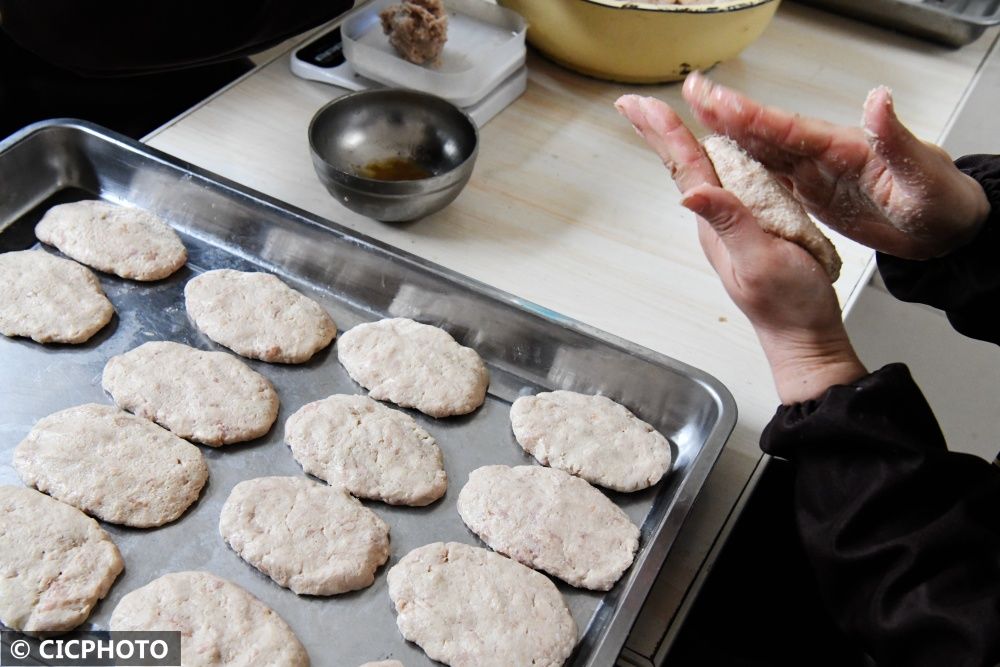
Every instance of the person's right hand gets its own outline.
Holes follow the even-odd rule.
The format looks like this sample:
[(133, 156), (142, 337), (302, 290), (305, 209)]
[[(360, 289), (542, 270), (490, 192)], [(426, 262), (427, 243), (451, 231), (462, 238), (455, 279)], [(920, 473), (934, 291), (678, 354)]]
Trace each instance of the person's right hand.
[(836, 231), (874, 249), (906, 259), (924, 259), (944, 255), (972, 239), (988, 216), (990, 205), (979, 183), (956, 168), (944, 150), (915, 138), (896, 118), (889, 90), (881, 86), (870, 93), (864, 105), (863, 128), (841, 127), (819, 120), (805, 118), (762, 105), (734, 91), (713, 83), (696, 71), (686, 79), (682, 92), (700, 122), (715, 131), (729, 136), (785, 183), (812, 214)]
[(733, 194), (721, 188), (714, 167), (697, 140), (668, 105), (656, 99), (625, 94), (615, 105), (662, 160), (683, 195), (681, 203), (698, 216), (698, 236), (703, 249), (730, 297), (751, 322), (769, 362), (779, 396), (786, 405), (819, 397), (831, 385), (851, 383), (867, 373), (853, 350), (844, 326), (837, 298), (829, 278), (816, 259), (798, 245), (763, 231), (749, 209)]

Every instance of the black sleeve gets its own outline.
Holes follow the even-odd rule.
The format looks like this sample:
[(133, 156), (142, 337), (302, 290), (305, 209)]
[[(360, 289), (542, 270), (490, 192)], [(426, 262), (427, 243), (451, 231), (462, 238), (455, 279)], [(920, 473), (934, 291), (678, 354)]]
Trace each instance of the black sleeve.
[(146, 74), (211, 64), (234, 59), (262, 50), (338, 16), (353, 7), (354, 0), (105, 0), (0, 0), (0, 27), (17, 44), (55, 66), (86, 76), (120, 76)]
[(924, 303), (945, 311), (954, 328), (962, 334), (1000, 345), (1000, 261), (1000, 156), (986, 155), (974, 155), (961, 158), (955, 163), (961, 170), (975, 179), (981, 184), (991, 205), (989, 218), (978, 236), (971, 242), (946, 256), (923, 261), (905, 260), (881, 253), (876, 254), (879, 270), (890, 292), (897, 298), (904, 301)]
[(828, 607), (843, 629), (857, 640), (880, 666), (982, 667), (1000, 664), (1000, 469), (974, 456), (948, 452), (941, 432), (926, 401), (904, 365), (894, 363), (848, 386), (833, 386), (818, 400), (781, 407), (762, 435), (761, 447), (770, 454), (791, 460), (795, 466), (796, 519), (803, 543)]

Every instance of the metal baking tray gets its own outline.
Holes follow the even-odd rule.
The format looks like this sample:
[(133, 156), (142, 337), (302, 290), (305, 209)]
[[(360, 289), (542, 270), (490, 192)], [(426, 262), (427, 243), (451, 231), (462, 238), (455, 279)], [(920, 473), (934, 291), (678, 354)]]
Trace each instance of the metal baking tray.
[(715, 379), (690, 366), (619, 339), (362, 236), (84, 121), (58, 120), (29, 126), (0, 144), (0, 252), (39, 247), (32, 230), (43, 212), (56, 203), (97, 197), (154, 211), (176, 227), (189, 251), (189, 264), (167, 280), (142, 284), (103, 274), (99, 278), (118, 315), (85, 345), (40, 345), (25, 339), (0, 338), (0, 447), (0, 484), (21, 484), (11, 465), (11, 452), (40, 417), (85, 402), (110, 403), (99, 384), (105, 360), (149, 340), (170, 339), (205, 349), (221, 349), (193, 327), (183, 308), (182, 287), (189, 278), (207, 269), (224, 268), (271, 271), (325, 306), (342, 330), (386, 316), (404, 316), (440, 326), (484, 357), (492, 376), (486, 405), (468, 416), (438, 420), (411, 413), (436, 438), (444, 453), (450, 488), (443, 499), (426, 508), (408, 508), (365, 502), (391, 526), (391, 556), (370, 588), (336, 597), (300, 597), (278, 586), (238, 558), (217, 535), (218, 512), (232, 487), (241, 480), (260, 476), (304, 474), (282, 441), (283, 421), (303, 404), (338, 392), (363, 393), (337, 362), (333, 345), (302, 366), (247, 362), (273, 382), (282, 400), (278, 420), (269, 435), (247, 444), (202, 449), (210, 465), (210, 479), (199, 501), (177, 522), (158, 529), (141, 530), (105, 525), (122, 552), (127, 567), (83, 629), (104, 629), (120, 597), (169, 571), (205, 569), (243, 586), (277, 611), (301, 638), (314, 665), (346, 667), (392, 656), (410, 667), (433, 664), (419, 648), (402, 640), (386, 588), (385, 571), (412, 549), (434, 541), (478, 542), (459, 519), (454, 503), (470, 471), (485, 464), (532, 464), (513, 439), (508, 420), (509, 405), (518, 395), (557, 388), (603, 393), (620, 401), (672, 440), (677, 466), (657, 487), (634, 494), (609, 494), (643, 530), (636, 562), (614, 589), (601, 595), (558, 584), (581, 630), (580, 642), (568, 665), (611, 666), (694, 500), (736, 422), (736, 408), (730, 393)]
[(952, 47), (960, 47), (970, 43), (982, 35), (987, 27), (1000, 24), (1000, 0), (797, 0), (803, 4), (812, 5)]

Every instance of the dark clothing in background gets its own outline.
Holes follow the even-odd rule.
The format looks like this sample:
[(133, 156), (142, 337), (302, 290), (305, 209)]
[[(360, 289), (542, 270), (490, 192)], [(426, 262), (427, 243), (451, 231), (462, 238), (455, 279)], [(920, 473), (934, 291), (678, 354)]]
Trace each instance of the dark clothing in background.
[(1000, 157), (989, 155), (974, 155), (961, 158), (955, 162), (961, 170), (978, 181), (986, 193), (992, 207), (990, 219), (977, 238), (972, 242), (944, 257), (921, 262), (901, 259), (879, 253), (877, 257), (880, 272), (887, 286), (895, 297), (905, 301), (924, 303), (945, 311), (955, 329), (967, 336), (1000, 345), (1000, 271), (1000, 162)]
[(74, 117), (92, 121), (134, 137), (140, 137), (190, 107), (249, 70), (251, 66), (246, 57), (339, 16), (354, 6), (353, 0), (171, 0), (85, 2), (78, 0), (0, 0), (0, 139), (31, 122), (54, 117)]
[[(824, 601), (839, 626), (882, 667), (899, 665), (937, 667), (993, 666), (1000, 663), (1000, 468), (977, 457), (949, 451), (931, 410), (905, 366), (894, 363), (848, 386), (833, 386), (817, 400), (781, 407), (762, 435), (761, 447), (768, 453), (792, 461), (794, 473), (795, 520)], [(982, 184), (992, 205), (990, 219), (975, 240), (945, 257), (919, 263), (878, 254), (878, 265), (889, 290), (902, 300), (926, 303), (944, 310), (958, 332), (1000, 344), (1000, 160), (998, 156), (971, 156), (956, 163)]]
[(52, 118), (76, 118), (93, 122), (136, 139), (140, 138), (201, 101), (251, 69), (251, 63), (243, 59), (195, 69), (123, 78), (91, 79), (53, 66), (13, 43), (8, 36), (0, 31), (0, 139), (34, 122)]

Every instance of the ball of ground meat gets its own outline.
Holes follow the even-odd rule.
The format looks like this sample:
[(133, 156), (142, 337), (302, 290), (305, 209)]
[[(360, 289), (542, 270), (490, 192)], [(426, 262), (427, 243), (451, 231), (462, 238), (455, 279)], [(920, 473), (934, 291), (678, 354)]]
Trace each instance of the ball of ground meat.
[(442, 51), (447, 38), (447, 14), (441, 0), (408, 0), (402, 4), (389, 6), (380, 13), (383, 31), (388, 36), (390, 44), (408, 61), (419, 65), (435, 61)]

